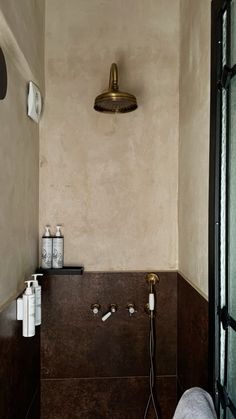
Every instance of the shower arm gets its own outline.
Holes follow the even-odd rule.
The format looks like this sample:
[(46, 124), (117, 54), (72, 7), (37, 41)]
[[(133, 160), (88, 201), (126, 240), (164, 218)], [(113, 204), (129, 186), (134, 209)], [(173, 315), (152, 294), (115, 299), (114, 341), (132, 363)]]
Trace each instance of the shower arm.
[(109, 90), (117, 90), (119, 89), (118, 82), (118, 68), (116, 64), (114, 62), (111, 66), (110, 71), (109, 86)]

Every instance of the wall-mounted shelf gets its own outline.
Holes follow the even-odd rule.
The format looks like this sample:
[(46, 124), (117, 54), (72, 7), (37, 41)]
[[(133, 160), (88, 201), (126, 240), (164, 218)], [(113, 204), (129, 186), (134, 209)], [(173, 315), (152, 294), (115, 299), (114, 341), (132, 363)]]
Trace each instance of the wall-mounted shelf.
[(41, 267), (37, 269), (37, 273), (42, 273), (46, 275), (83, 275), (84, 269), (84, 267), (80, 266), (79, 267), (73, 266), (66, 266), (64, 267), (59, 269), (57, 268), (45, 269), (41, 268)]

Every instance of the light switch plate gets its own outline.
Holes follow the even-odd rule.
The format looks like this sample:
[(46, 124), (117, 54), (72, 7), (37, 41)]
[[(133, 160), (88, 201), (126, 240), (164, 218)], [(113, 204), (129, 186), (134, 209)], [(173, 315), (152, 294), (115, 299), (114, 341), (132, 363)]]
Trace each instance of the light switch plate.
[(42, 109), (42, 99), (40, 91), (38, 87), (31, 81), (30, 80), (28, 87), (28, 115), (31, 119), (37, 123), (39, 123), (40, 118)]

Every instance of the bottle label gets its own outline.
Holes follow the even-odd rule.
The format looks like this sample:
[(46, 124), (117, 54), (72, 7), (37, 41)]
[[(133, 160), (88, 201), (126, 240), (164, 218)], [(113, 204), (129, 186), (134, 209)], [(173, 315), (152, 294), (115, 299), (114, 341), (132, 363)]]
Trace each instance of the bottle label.
[(35, 326), (37, 326), (41, 324), (41, 287), (36, 287), (35, 290)]
[(53, 268), (61, 268), (63, 267), (64, 251), (64, 239), (61, 237), (55, 237), (57, 238), (53, 238)]
[(41, 267), (44, 269), (50, 269), (52, 266), (52, 238), (42, 238), (42, 244), (41, 263)]
[(35, 335), (35, 295), (28, 295), (30, 296), (23, 295), (23, 311), (24, 309), (23, 318), (23, 336), (26, 337), (31, 337)]

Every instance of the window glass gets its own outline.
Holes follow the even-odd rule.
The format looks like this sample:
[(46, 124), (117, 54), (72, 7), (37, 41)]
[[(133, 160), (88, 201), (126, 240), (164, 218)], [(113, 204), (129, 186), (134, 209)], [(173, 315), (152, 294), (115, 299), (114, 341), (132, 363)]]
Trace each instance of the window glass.
[[(226, 146), (227, 124), (227, 91), (224, 89), (222, 89), (222, 94), (221, 101), (222, 99), (221, 118), (221, 173), (220, 196), (220, 304), (221, 308), (225, 306), (226, 302), (225, 290), (226, 278), (226, 211)], [(225, 368), (225, 331), (221, 325), (220, 342), (220, 380), (222, 384), (224, 380)], [(227, 12), (225, 11), (223, 15), (222, 24), (222, 71), (225, 64), (226, 64), (227, 50)]]
[(231, 68), (235, 63), (236, 65), (236, 0), (231, 0)]
[[(227, 201), (228, 209), (228, 272), (228, 310), (230, 315), (236, 320), (236, 75), (231, 80), (229, 88), (229, 134), (228, 157), (227, 166), (228, 164), (228, 197)], [(236, 332), (229, 326), (228, 339), (228, 379), (227, 388), (230, 398), (236, 407)], [(231, 67), (236, 63), (236, 3), (235, 0), (231, 2)], [(233, 415), (230, 412), (229, 415)], [(229, 416), (230, 418), (234, 416)]]

